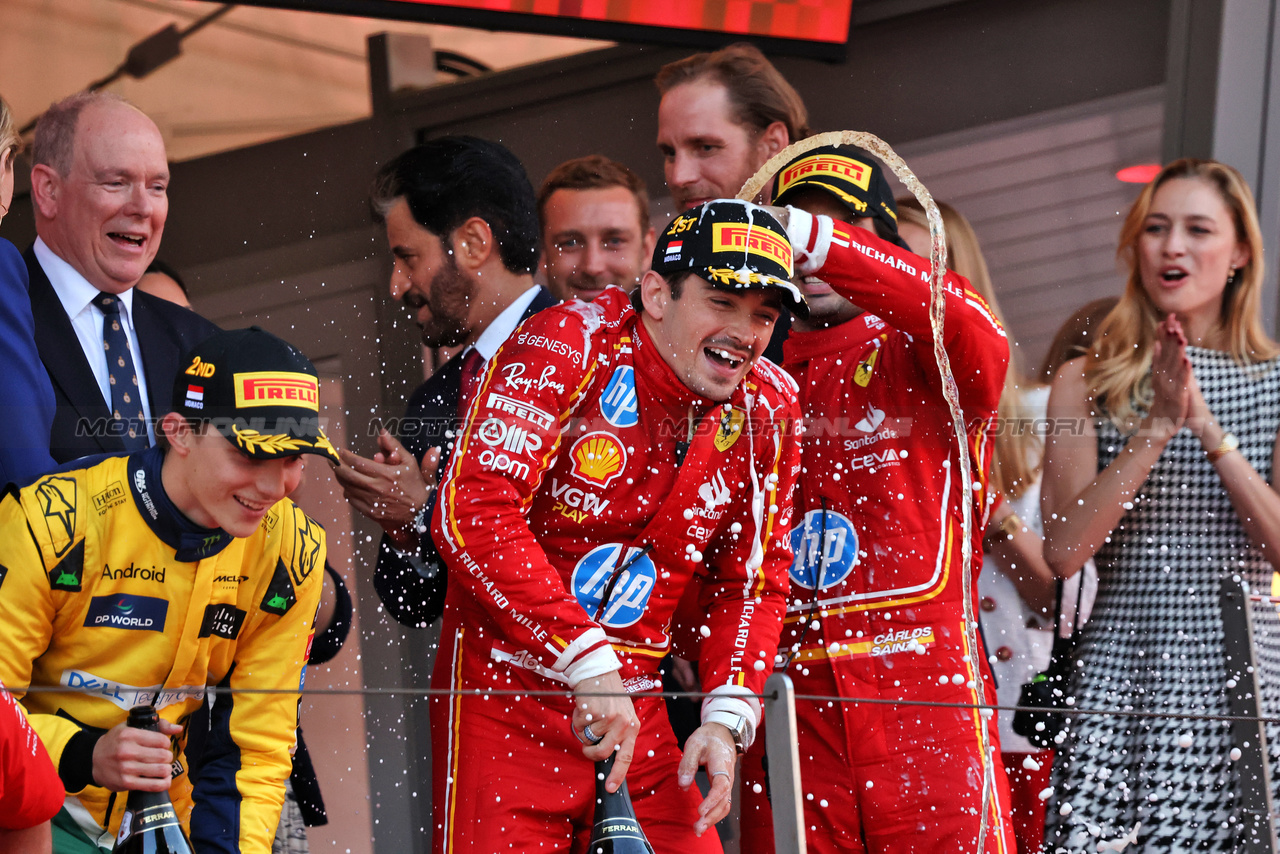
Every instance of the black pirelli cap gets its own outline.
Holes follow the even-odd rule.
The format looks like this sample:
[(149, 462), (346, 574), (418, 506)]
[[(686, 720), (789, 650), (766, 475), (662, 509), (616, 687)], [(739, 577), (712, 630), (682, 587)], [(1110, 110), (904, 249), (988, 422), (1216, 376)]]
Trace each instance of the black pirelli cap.
[(308, 453), (322, 456), (336, 465), (341, 463), (337, 453), (319, 425), (319, 378), (313, 365), (296, 347), (257, 326), (251, 328), (219, 332), (189, 350), (173, 387), (173, 410), (189, 418), (212, 423), (225, 438), (251, 458), (270, 459)]

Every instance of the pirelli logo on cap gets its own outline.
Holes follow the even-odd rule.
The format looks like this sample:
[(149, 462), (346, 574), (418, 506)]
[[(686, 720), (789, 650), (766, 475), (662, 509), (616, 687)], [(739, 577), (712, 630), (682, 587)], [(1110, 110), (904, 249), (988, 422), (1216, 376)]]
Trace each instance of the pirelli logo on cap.
[(304, 373), (284, 372), (248, 372), (234, 374), (234, 384), (237, 408), (286, 405), (302, 407), (318, 412), (318, 382), (316, 378)]
[(742, 223), (713, 223), (713, 252), (746, 251), (783, 265), (789, 272), (792, 268), (792, 253), (790, 245), (786, 239), (765, 228)]
[(854, 159), (834, 154), (820, 154), (802, 159), (783, 171), (779, 179), (779, 185), (776, 195), (780, 195), (797, 182), (818, 173), (827, 173), (848, 180), (865, 191), (868, 190), (872, 171), (869, 165)]

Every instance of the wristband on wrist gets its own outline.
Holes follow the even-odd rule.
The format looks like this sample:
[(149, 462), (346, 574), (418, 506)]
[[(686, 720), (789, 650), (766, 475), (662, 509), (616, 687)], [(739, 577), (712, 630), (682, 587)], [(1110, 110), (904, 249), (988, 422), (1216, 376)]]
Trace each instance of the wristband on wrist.
[(1212, 450), (1206, 452), (1206, 457), (1209, 462), (1213, 463), (1228, 454), (1239, 448), (1239, 441), (1231, 432), (1225, 432), (1218, 446)]
[(995, 530), (989, 530), (984, 537), (984, 542), (993, 543), (1011, 540), (1026, 526), (1023, 520), (1015, 513), (1010, 513), (996, 526)]

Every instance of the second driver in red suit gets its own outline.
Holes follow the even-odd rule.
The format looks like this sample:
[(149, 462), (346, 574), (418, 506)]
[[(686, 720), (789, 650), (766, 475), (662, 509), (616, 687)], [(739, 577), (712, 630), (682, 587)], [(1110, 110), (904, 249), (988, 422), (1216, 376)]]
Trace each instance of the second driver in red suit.
[[(486, 368), (438, 499), (434, 538), (451, 574), (432, 687), (466, 692), (432, 700), (434, 849), (439, 852), (581, 852), (590, 834), (594, 809), (594, 762), (618, 751), (608, 789), (627, 781), (639, 821), (657, 851), (719, 852), (713, 825), (728, 812), (737, 752), (750, 745), (761, 716), (757, 695), (772, 668), (786, 602), (792, 488), (800, 467), (794, 382), (761, 356), (783, 305), (803, 312), (785, 232), (761, 207), (722, 200), (693, 208), (667, 226), (634, 298), (612, 287), (590, 303), (571, 301), (532, 316), (507, 341)], [(659, 660), (670, 651), (675, 606), (691, 583), (699, 595), (697, 656), (705, 692), (700, 726), (679, 751), (660, 698), (627, 694), (660, 690)], [(690, 786), (700, 764), (713, 783), (705, 799)]]
[[(780, 655), (799, 694), (868, 700), (872, 703), (797, 701), (805, 832), (812, 852), (975, 852), (985, 811), (987, 852), (1015, 851), (994, 718), (984, 722), (974, 704), (996, 703), (984, 652), (971, 648), (965, 634), (961, 571), (962, 501), (971, 503), (974, 588), (980, 567), (993, 433), (1008, 357), (1006, 335), (964, 278), (948, 272), (944, 337), (966, 422), (973, 495), (963, 494), (955, 432), (933, 352), (928, 261), (908, 252), (896, 233), (896, 208), (879, 164), (859, 148), (829, 147), (808, 152), (784, 167), (775, 180), (774, 203), (793, 206), (788, 224), (810, 313), (796, 322), (784, 350), (784, 365), (797, 381), (806, 423), (792, 543), (796, 556)], [(759, 827), (768, 815), (758, 753), (746, 761), (744, 824)], [(743, 834), (746, 852), (773, 851), (768, 826)], [(987, 763), (995, 765), (988, 797), (982, 800)], [(958, 707), (911, 705), (918, 701)]]

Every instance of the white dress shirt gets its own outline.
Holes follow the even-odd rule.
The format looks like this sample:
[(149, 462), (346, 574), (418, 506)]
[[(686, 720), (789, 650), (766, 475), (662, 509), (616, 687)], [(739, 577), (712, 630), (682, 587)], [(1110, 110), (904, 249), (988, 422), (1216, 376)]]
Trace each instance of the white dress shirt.
[(479, 336), (473, 346), (487, 363), (517, 327), (524, 313), (537, 294), (539, 288), (535, 285), (522, 294), (497, 316), (494, 320)]
[[(68, 263), (59, 257), (38, 237), (34, 244), (34, 252), (70, 320), (78, 340), (99, 387), (106, 408), (110, 411), (112, 407), (107, 358), (103, 343), (104, 316), (101, 310), (91, 302), (100, 292)], [(148, 444), (155, 445), (155, 433), (139, 342), (132, 318), (133, 288), (118, 295), (121, 305), (121, 320), (127, 335), (137, 376), (143, 414), (146, 420)]]

